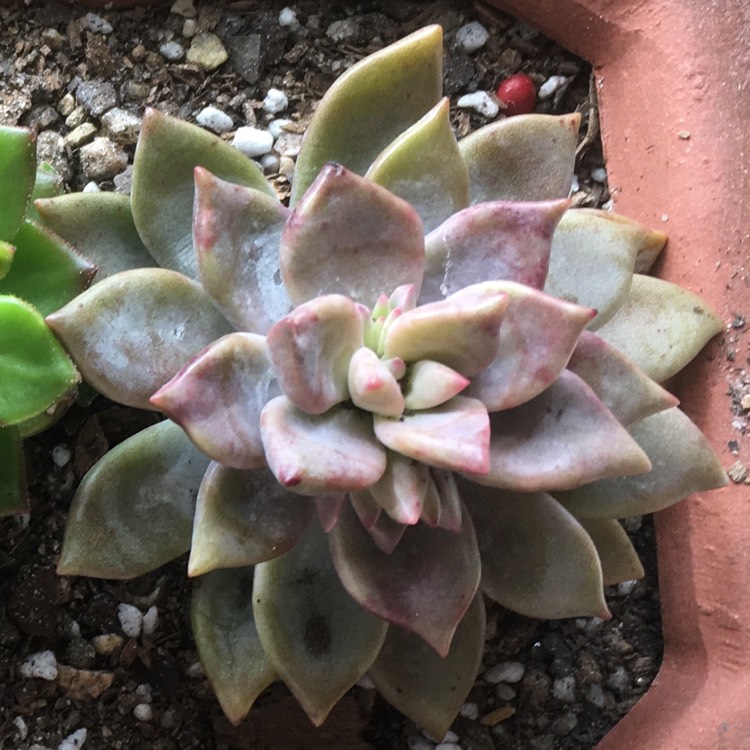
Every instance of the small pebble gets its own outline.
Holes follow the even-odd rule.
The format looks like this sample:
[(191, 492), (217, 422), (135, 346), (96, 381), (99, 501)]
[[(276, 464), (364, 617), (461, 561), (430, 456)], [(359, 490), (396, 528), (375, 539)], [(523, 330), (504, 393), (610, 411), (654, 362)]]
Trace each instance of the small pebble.
[(75, 109), (75, 100), (72, 94), (68, 93), (62, 97), (58, 103), (57, 108), (58, 111), (62, 116), (67, 118)]
[(190, 47), (187, 53), (187, 61), (197, 65), (204, 69), (209, 71), (214, 70), (223, 64), (228, 58), (228, 52), (217, 35), (213, 33), (208, 32), (199, 34), (193, 37)]
[(451, 742), (443, 742), (435, 746), (435, 750), (463, 750), (459, 744)]
[(537, 96), (541, 101), (551, 97), (568, 82), (568, 77), (556, 75), (548, 78), (539, 88)]
[(197, 24), (195, 20), (189, 18), (184, 21), (182, 29), (182, 33), (183, 37), (187, 38), (191, 38), (196, 35), (197, 28)]
[(150, 721), (153, 717), (153, 711), (150, 705), (146, 703), (143, 703), (136, 705), (133, 711), (134, 716), (139, 720), (145, 722)]
[(87, 178), (95, 180), (106, 180), (111, 179), (126, 168), (128, 163), (128, 156), (121, 147), (104, 137), (97, 137), (90, 143), (80, 148), (81, 169)]
[(101, 192), (99, 185), (94, 181), (90, 181), (83, 186), (82, 192), (86, 193)]
[(500, 700), (505, 701), (510, 701), (516, 696), (516, 692), (510, 685), (501, 682), (495, 686), (495, 694)]
[(66, 445), (61, 444), (54, 447), (52, 451), (52, 458), (55, 465), (61, 468), (65, 466), (69, 461), (71, 457), (71, 451)]
[(247, 126), (238, 128), (232, 142), (233, 146), (252, 158), (264, 155), (270, 152), (273, 147), (273, 136), (268, 131), (257, 128)]
[(573, 676), (566, 676), (555, 679), (553, 683), (552, 690), (553, 696), (558, 700), (569, 703), (575, 701), (575, 691), (576, 681)]
[(261, 157), (260, 162), (265, 174), (274, 174), (278, 172), (280, 160), (278, 154), (270, 153)]
[(114, 141), (121, 144), (131, 145), (136, 143), (142, 123), (141, 118), (127, 111), (120, 108), (113, 108), (102, 116), (101, 121), (104, 133)]
[(118, 605), (117, 615), (123, 631), (128, 637), (135, 638), (139, 636), (142, 630), (143, 616), (139, 609), (131, 604), (123, 603)]
[(368, 674), (364, 674), (356, 683), (357, 686), (365, 689), (374, 690), (375, 686)]
[(117, 96), (115, 86), (107, 81), (99, 80), (82, 81), (76, 89), (75, 94), (76, 99), (81, 106), (93, 117), (99, 117), (109, 109), (117, 105)]
[(607, 677), (607, 686), (621, 694), (630, 686), (630, 677), (627, 670), (624, 666), (617, 666), (613, 672)]
[(359, 31), (359, 26), (356, 20), (352, 19), (343, 19), (330, 24), (326, 31), (326, 35), (334, 42), (341, 42), (355, 38)]
[(434, 750), (436, 744), (432, 742), (423, 737), (419, 736), (413, 736), (408, 738), (408, 743), (409, 750)]
[(186, 18), (193, 18), (197, 15), (193, 0), (176, 0), (170, 8), (171, 13), (182, 16)]
[(466, 52), (471, 53), (476, 51), (485, 45), (489, 37), (489, 31), (477, 21), (473, 21), (460, 27), (456, 34), (456, 41), (461, 48)]
[(76, 106), (73, 110), (65, 119), (65, 123), (68, 128), (73, 129), (85, 122), (87, 117), (85, 109), (81, 106)]
[(97, 132), (96, 126), (90, 122), (85, 122), (75, 128), (65, 136), (65, 144), (72, 149), (76, 149), (88, 143), (93, 139)]
[(167, 60), (171, 62), (177, 62), (183, 59), (185, 55), (185, 50), (183, 46), (177, 42), (173, 41), (168, 41), (159, 46), (159, 53)]
[(293, 122), (288, 119), (275, 119), (270, 122), (267, 127), (274, 139), (278, 138), (282, 133), (287, 132), (283, 129), (287, 126)]
[(478, 705), (472, 702), (468, 702), (463, 704), (460, 710), (460, 715), (470, 721), (476, 721), (479, 714)]
[(109, 655), (123, 644), (123, 638), (117, 634), (102, 634), (94, 637), (92, 641), (95, 649), (100, 655)]
[(113, 29), (112, 25), (107, 21), (98, 15), (90, 12), (86, 14), (85, 19), (87, 26), (91, 32), (105, 35), (111, 33)]
[(284, 7), (279, 14), (279, 24), (283, 27), (293, 30), (297, 29), (300, 25), (296, 14), (294, 10), (288, 7)]
[(234, 124), (231, 117), (221, 110), (213, 106), (207, 106), (199, 112), (195, 120), (203, 127), (210, 129), (217, 133), (224, 133), (232, 130)]
[(600, 684), (593, 684), (588, 687), (585, 694), (586, 700), (598, 708), (603, 708), (606, 703), (604, 692)]
[(601, 167), (598, 167), (591, 170), (591, 178), (595, 181), (602, 184), (606, 182), (607, 178), (607, 174), (605, 169)]
[(279, 173), (285, 177), (286, 177), (290, 182), (293, 176), (295, 168), (295, 160), (288, 156), (281, 156), (279, 163)]
[(28, 727), (26, 723), (22, 717), (18, 716), (14, 718), (13, 723), (17, 730), (17, 734), (21, 740), (25, 740), (28, 734)]
[(301, 149), (303, 135), (300, 134), (283, 132), (276, 140), (274, 144), (274, 151), (282, 156), (292, 157), (296, 157), (299, 153)]
[(566, 712), (555, 719), (551, 725), (551, 730), (557, 735), (564, 736), (569, 734), (577, 726), (578, 722), (577, 716), (571, 712)]
[(153, 635), (158, 625), (158, 608), (154, 605), (149, 608), (143, 616), (142, 630), (145, 635)]
[(272, 114), (276, 114), (282, 111), (288, 107), (288, 98), (283, 92), (275, 88), (271, 88), (266, 95), (263, 101), (263, 110)]
[(511, 683), (511, 684), (520, 682), (523, 677), (526, 669), (522, 663), (515, 661), (506, 661), (498, 664), (492, 667), (484, 673), (484, 679), (491, 684), (495, 684), (500, 682)]
[(457, 107), (471, 109), (486, 117), (491, 118), (496, 117), (499, 112), (499, 106), (495, 100), (485, 91), (480, 91), (462, 96), (458, 100)]
[(459, 741), (459, 736), (454, 732), (449, 730), (445, 735), (442, 740), (442, 744), (449, 743), (455, 743)]
[(69, 735), (62, 741), (58, 747), (58, 750), (77, 750), (83, 746), (86, 740), (87, 734), (87, 728), (81, 728)]
[(619, 596), (626, 596), (630, 594), (636, 586), (637, 582), (636, 580), (628, 580), (618, 584), (617, 591)]
[(21, 665), (20, 670), (22, 676), (29, 678), (40, 678), (45, 680), (52, 681), (56, 679), (58, 674), (56, 655), (50, 650), (33, 654)]

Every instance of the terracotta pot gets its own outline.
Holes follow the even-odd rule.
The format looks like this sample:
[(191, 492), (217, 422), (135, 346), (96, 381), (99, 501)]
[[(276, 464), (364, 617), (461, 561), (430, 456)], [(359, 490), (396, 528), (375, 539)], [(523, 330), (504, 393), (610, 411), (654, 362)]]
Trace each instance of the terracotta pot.
[[(740, 0), (714, 4), (691, 0), (491, 0), (500, 8), (526, 21), (593, 64), (598, 86), (601, 128), (610, 186), (617, 211), (669, 233), (669, 246), (656, 272), (700, 294), (729, 322), (740, 326), (712, 343), (672, 385), (686, 411), (699, 424), (729, 468), (738, 458), (750, 465), (750, 437), (735, 430), (727, 384), (750, 360), (750, 335), (739, 321), (750, 312), (748, 224), (742, 205), (748, 186), (746, 159), (750, 95), (742, 89), (750, 59), (747, 37), (747, 5)], [(657, 542), (665, 647), (662, 669), (649, 692), (600, 744), (598, 750), (744, 750), (750, 747), (750, 486), (735, 483), (722, 491), (701, 494), (656, 515)], [(734, 363), (727, 356), (730, 348), (736, 350)], [(727, 446), (733, 440), (736, 456)]]

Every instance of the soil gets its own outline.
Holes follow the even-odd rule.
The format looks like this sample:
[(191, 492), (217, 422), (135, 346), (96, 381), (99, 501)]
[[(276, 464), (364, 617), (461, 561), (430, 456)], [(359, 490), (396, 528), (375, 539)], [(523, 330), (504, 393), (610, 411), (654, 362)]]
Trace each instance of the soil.
[[(65, 175), (67, 189), (128, 190), (135, 136), (106, 131), (106, 113), (117, 107), (139, 117), (149, 105), (192, 121), (209, 104), (233, 118), (233, 128), (250, 123), (264, 128), (273, 117), (291, 119), (274, 155), (263, 162), (281, 197), (289, 190), (283, 173), (317, 101), (340, 72), (359, 58), (427, 23), (440, 22), (446, 31), (445, 85), (459, 136), (489, 121), (483, 115), (454, 106), (461, 95), (478, 90), (491, 91), (509, 74), (524, 70), (540, 85), (553, 76), (565, 76), (568, 85), (537, 105), (537, 112), (582, 111), (583, 123), (574, 202), (599, 207), (609, 200), (597, 131), (596, 108), (587, 65), (522, 24), (479, 3), (417, 2), (340, 4), (302, 0), (292, 3), (300, 28), (279, 24), (284, 3), (243, 0), (218, 5), (181, 0), (172, 7), (98, 13), (52, 3), (0, 8), (0, 123), (30, 125), (40, 131), (39, 152)], [(77, 483), (101, 454), (156, 419), (153, 415), (114, 405), (99, 397), (87, 408), (75, 405), (53, 429), (26, 443), (31, 514), (0, 520), (0, 750), (149, 748), (154, 750), (268, 748), (427, 749), (436, 744), (366, 687), (352, 689), (320, 730), (313, 729), (284, 686), (274, 685), (259, 699), (248, 720), (235, 729), (225, 720), (201, 670), (190, 632), (185, 558), (129, 583), (58, 577), (55, 572), (67, 512)], [(593, 747), (647, 689), (659, 667), (662, 649), (653, 532), (649, 518), (626, 522), (647, 573), (644, 580), (607, 590), (612, 620), (536, 621), (490, 605), (485, 662), (466, 704), (440, 750), (581, 750)], [(212, 71), (186, 59), (193, 33), (215, 33), (231, 57)], [(117, 617), (120, 603), (159, 614), (151, 632), (128, 638)], [(481, 50), (469, 55), (454, 42), (459, 26), (478, 19), (491, 35)], [(115, 166), (108, 172), (82, 158), (81, 146), (104, 134)], [(50, 651), (57, 667), (46, 678), (26, 676), (30, 656)], [(261, 105), (270, 88), (281, 89), (290, 100), (287, 110), (269, 116)]]

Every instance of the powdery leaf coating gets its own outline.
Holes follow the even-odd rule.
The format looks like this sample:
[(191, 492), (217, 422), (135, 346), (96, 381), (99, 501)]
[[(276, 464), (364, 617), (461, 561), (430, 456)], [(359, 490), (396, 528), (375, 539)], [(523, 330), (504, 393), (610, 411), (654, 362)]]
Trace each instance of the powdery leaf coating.
[(328, 164), (321, 171), (315, 181), (297, 205), (282, 232), (279, 251), (282, 279), (293, 304), (300, 304), (324, 294), (342, 294), (369, 307), (374, 304), (382, 292), (404, 284), (421, 285), (424, 266), (424, 244), (422, 224), (415, 210), (409, 204), (378, 185), (336, 164)]
[(200, 167), (195, 169), (196, 198), (193, 219), (193, 238), (201, 283), (227, 318), (239, 329), (265, 334), (275, 322), (291, 311), (292, 306), (281, 280), (278, 253), (280, 236), (290, 212), (278, 200), (256, 189), (222, 181)]
[(190, 358), (213, 341), (230, 332), (230, 326), (216, 310), (200, 286), (183, 275), (165, 269), (138, 269), (117, 274), (96, 285), (48, 318), (47, 323), (62, 341), (81, 371), (86, 381), (104, 395), (126, 405), (153, 410), (149, 399), (159, 388), (170, 380)]
[(276, 679), (276, 672), (264, 652), (257, 633), (252, 611), (253, 568), (241, 568), (211, 572), (204, 575), (194, 583), (191, 605), (191, 622), (193, 634), (202, 666), (225, 714), (232, 724), (237, 725), (245, 718), (259, 694)]
[(627, 534), (619, 522), (613, 519), (579, 519), (581, 524), (593, 541), (602, 566), (603, 584), (607, 586), (642, 578), (645, 574), (637, 554)]
[(563, 199), (568, 197), (572, 183), (574, 160), (581, 115), (577, 114), (558, 116), (532, 114), (514, 116), (488, 125), (467, 136), (458, 145), (469, 169), (472, 205), (493, 200), (534, 201)]
[(298, 544), (283, 556), (256, 566), (253, 591), (253, 606), (256, 625), (264, 649), (275, 669), (301, 704), (313, 724), (319, 726), (339, 699), (369, 668), (380, 650), (387, 631), (387, 624), (362, 609), (345, 591), (334, 569), (328, 549), (327, 537), (316, 523), (312, 523)]
[(382, 444), (391, 450), (432, 466), (464, 472), (486, 473), (489, 466), (488, 448), (490, 439), (490, 423), (487, 411), (481, 401), (458, 396), (440, 406), (407, 414), (398, 419), (375, 416), (373, 420), (375, 434)]
[(543, 289), (547, 275), (553, 234), (558, 223), (570, 204), (567, 200), (521, 203), (501, 201), (482, 203), (456, 213), (425, 237), (425, 273), (420, 295), (422, 303), (435, 301), (471, 285), (488, 280), (499, 279), (521, 283), (536, 289)]
[(517, 493), (470, 485), (463, 480), (460, 489), (475, 523), (482, 559), (482, 590), (501, 605), (526, 616), (551, 619), (578, 616), (595, 616), (610, 618), (603, 595), (601, 567), (594, 544), (577, 520), (550, 496), (544, 493)]
[(662, 382), (673, 376), (687, 365), (714, 335), (723, 329), (722, 319), (694, 294), (676, 285), (657, 278), (636, 274), (633, 278), (630, 294), (626, 302), (606, 325), (599, 329), (598, 334), (616, 348), (654, 380)]
[(528, 492), (551, 489), (569, 489), (603, 477), (643, 473), (650, 470), (651, 465), (645, 453), (583, 381), (571, 372), (563, 371), (554, 383), (536, 398), (515, 408), (491, 414), (490, 468), (486, 474), (467, 475), (471, 479), (482, 484)]
[(443, 658), (416, 636), (401, 628), (390, 627), (381, 651), (368, 673), (377, 689), (388, 702), (434, 737), (441, 738), (445, 735), (471, 690), (480, 666), (484, 645), (486, 617), (482, 595), (477, 595), (458, 627), (447, 656)]
[(480, 564), (474, 529), (468, 514), (458, 534), (421, 524), (408, 527), (396, 549), (388, 555), (377, 547), (352, 510), (344, 509), (338, 524), (328, 535), (333, 561), (340, 579), (351, 596), (363, 607), (389, 622), (404, 627), (420, 636), (443, 657), (447, 655), (456, 629), (472, 600), (479, 584)]
[(348, 388), (351, 399), (355, 406), (370, 412), (389, 417), (399, 417), (404, 409), (404, 397), (398, 382), (386, 363), (377, 356), (375, 352), (366, 347), (362, 347), (353, 354), (349, 363), (348, 376)]
[(423, 223), (425, 232), (430, 232), (443, 221), (469, 204), (469, 181), (468, 170), (461, 156), (456, 139), (450, 124), (450, 102), (447, 97), (442, 100), (409, 129), (405, 131), (378, 156), (365, 175), (369, 179), (385, 187), (394, 194), (405, 200), (415, 208)]
[(233, 333), (219, 339), (201, 352), (151, 397), (150, 403), (179, 424), (202, 451), (211, 458), (227, 466), (239, 469), (249, 469), (266, 465), (260, 436), (259, 417), (265, 403), (280, 394), (268, 358), (265, 338), (255, 334)]
[(311, 415), (299, 410), (284, 396), (279, 396), (268, 403), (260, 415), (261, 436), (268, 464), (281, 485), (301, 494), (312, 495), (354, 491), (368, 488), (382, 476), (386, 465), (385, 449), (378, 443), (372, 431), (371, 417), (360, 412), (340, 407), (319, 415)]
[(144, 574), (183, 554), (189, 549), (196, 497), (209, 460), (198, 451), (178, 426), (167, 420), (144, 430), (110, 450), (87, 474), (76, 492), (69, 514), (58, 572), (63, 575), (84, 575), (101, 578), (128, 579)]
[(315, 512), (314, 504), (281, 487), (269, 470), (265, 468), (243, 471), (212, 463), (207, 470), (200, 487), (197, 501), (188, 569), (188, 576), (198, 576), (218, 568), (235, 568), (253, 565), (281, 555), (295, 545)]

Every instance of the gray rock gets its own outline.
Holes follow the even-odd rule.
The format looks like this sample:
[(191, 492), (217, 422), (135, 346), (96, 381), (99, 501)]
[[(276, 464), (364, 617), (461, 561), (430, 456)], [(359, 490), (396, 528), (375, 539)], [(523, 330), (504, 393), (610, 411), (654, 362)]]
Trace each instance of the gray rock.
[(111, 179), (126, 168), (128, 161), (127, 155), (121, 147), (104, 137), (96, 137), (92, 143), (82, 147), (80, 151), (81, 165), (83, 172), (88, 179), (99, 180)]
[(160, 54), (167, 60), (173, 62), (177, 62), (183, 59), (185, 55), (185, 50), (183, 46), (177, 42), (171, 41), (160, 45), (159, 50)]
[(128, 167), (122, 172), (114, 177), (113, 180), (116, 192), (128, 195), (131, 193), (132, 185), (132, 177), (133, 169), (132, 165), (128, 165)]
[(551, 728), (552, 732), (557, 735), (564, 736), (570, 733), (578, 725), (578, 720), (575, 714), (571, 712), (567, 712), (557, 717), (552, 723)]
[(33, 108), (29, 116), (29, 126), (38, 131), (39, 130), (47, 129), (56, 122), (60, 118), (57, 112), (52, 106), (46, 105), (41, 105)]
[(64, 138), (57, 132), (51, 130), (41, 131), (37, 138), (37, 160), (49, 163), (59, 174), (65, 178), (69, 177), (69, 165), (66, 146)]
[(252, 34), (248, 35), (238, 35), (227, 40), (231, 61), (235, 71), (239, 75), (248, 83), (256, 83), (260, 76), (262, 61), (262, 39), (260, 34)]
[(72, 149), (78, 148), (91, 141), (97, 133), (97, 128), (93, 123), (85, 122), (74, 129), (64, 137), (66, 146)]
[(104, 132), (110, 139), (118, 143), (125, 144), (132, 144), (136, 143), (142, 122), (141, 118), (127, 111), (120, 108), (113, 108), (103, 115), (101, 120)]
[(86, 14), (85, 18), (86, 24), (89, 30), (94, 33), (107, 35), (113, 31), (112, 25), (107, 21), (95, 13), (90, 12)]
[(77, 100), (91, 116), (98, 117), (117, 104), (117, 97), (115, 88), (111, 83), (100, 80), (82, 81), (78, 86), (75, 93)]
[(359, 32), (359, 23), (354, 19), (343, 19), (330, 24), (326, 31), (326, 35), (334, 42), (340, 42), (355, 39)]
[(209, 71), (214, 70), (223, 64), (229, 57), (228, 52), (219, 38), (215, 33), (208, 32), (198, 34), (192, 39), (190, 47), (187, 53), (187, 61)]

